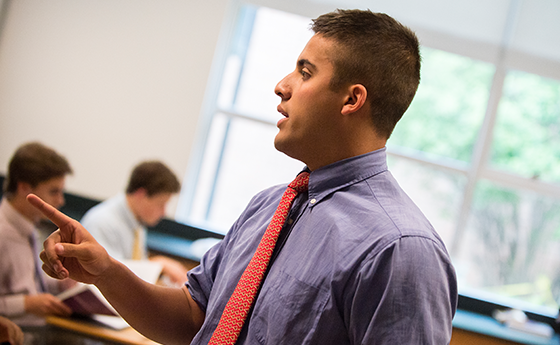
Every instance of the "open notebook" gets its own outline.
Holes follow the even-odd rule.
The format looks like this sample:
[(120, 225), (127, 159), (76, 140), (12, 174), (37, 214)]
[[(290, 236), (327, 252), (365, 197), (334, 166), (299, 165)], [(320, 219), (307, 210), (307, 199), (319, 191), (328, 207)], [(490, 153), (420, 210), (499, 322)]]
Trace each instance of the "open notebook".
[[(102, 294), (96, 286), (89, 284), (78, 283), (75, 286), (56, 296), (60, 299), (72, 309), (74, 313), (83, 316), (87, 316), (112, 328), (121, 329), (129, 326), (119, 315)], [(125, 265), (138, 276), (144, 280), (151, 283), (156, 283), (161, 273), (162, 269), (161, 264), (145, 260), (121, 260)]]

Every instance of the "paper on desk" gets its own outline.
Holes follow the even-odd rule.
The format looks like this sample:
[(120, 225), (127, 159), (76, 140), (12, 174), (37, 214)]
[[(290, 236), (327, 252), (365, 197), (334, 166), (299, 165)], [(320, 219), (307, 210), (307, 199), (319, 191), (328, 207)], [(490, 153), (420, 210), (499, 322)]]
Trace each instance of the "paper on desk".
[[(151, 283), (156, 283), (162, 271), (162, 264), (146, 260), (122, 260), (123, 263), (133, 272), (139, 277), (144, 280)], [(94, 314), (90, 317), (97, 322), (116, 330), (121, 330), (131, 326), (121, 317), (97, 314)]]
[(150, 283), (155, 284), (161, 274), (163, 268), (161, 264), (153, 261), (147, 260), (121, 260), (122, 263), (126, 265), (129, 269), (139, 277), (144, 280)]
[(102, 324), (103, 325), (116, 330), (121, 330), (130, 327), (130, 326), (122, 317), (118, 316), (113, 316), (97, 314), (93, 314), (92, 316), (91, 314), (91, 319), (95, 320), (97, 322)]

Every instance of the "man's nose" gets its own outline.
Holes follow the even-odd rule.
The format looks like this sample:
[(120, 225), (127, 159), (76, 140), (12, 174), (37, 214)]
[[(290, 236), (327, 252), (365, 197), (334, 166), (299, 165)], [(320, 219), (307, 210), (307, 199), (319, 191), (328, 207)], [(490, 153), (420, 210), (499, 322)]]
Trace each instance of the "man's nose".
[(280, 82), (279, 81), (275, 88), (275, 93), (284, 100), (291, 98), (291, 94), (289, 86), (289, 77), (290, 75), (285, 76)]
[(56, 207), (57, 209), (65, 205), (65, 199), (64, 194), (59, 194), (56, 199)]

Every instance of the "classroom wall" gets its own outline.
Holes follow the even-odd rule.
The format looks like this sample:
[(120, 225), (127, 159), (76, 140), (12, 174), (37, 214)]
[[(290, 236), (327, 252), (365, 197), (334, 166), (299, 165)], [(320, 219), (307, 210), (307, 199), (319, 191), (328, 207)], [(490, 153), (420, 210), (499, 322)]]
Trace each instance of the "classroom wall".
[[(76, 173), (68, 179), (67, 191), (103, 200), (124, 189), (130, 169), (144, 159), (162, 159), (183, 179), (188, 168), (201, 115), (212, 63), (231, 19), (229, 10), (237, 0), (0, 0), (0, 174), (5, 174), (7, 164), (14, 150), (25, 141), (38, 140), (56, 149), (68, 158)], [(557, 0), (521, 1), (512, 6), (509, 0), (494, 2), (481, 0), (453, 3), (437, 0), (424, 1), (420, 4), (412, 0), (395, 1), (391, 0), (251, 0), (257, 4), (287, 10), (311, 17), (332, 10), (342, 3), (349, 7), (373, 6), (375, 10), (389, 13), (413, 28), (426, 46), (449, 51), (493, 63), (503, 63), (505, 68), (522, 70), (560, 79), (560, 57), (557, 14), (560, 9)], [(505, 34), (507, 13), (515, 6), (521, 6), (509, 36)], [(168, 215), (173, 218), (177, 197), (168, 208)], [(509, 49), (506, 55), (499, 54), (505, 46)]]
[[(67, 191), (99, 199), (107, 198), (124, 189), (131, 169), (137, 163), (146, 159), (160, 159), (167, 163), (182, 181), (187, 169), (210, 70), (227, 6), (228, 0), (190, 0), (48, 0), (2, 0), (4, 12), (0, 35), (0, 174), (5, 174), (8, 162), (15, 149), (24, 142), (38, 140), (66, 155), (75, 172), (67, 181)], [(168, 216), (174, 213), (175, 200), (168, 210)]]

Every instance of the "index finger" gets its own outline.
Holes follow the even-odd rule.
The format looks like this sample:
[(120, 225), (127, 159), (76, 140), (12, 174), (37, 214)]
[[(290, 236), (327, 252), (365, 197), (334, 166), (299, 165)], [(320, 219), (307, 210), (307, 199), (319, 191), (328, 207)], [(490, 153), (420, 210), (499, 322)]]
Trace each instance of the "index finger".
[(33, 206), (43, 213), (44, 215), (60, 228), (62, 228), (66, 225), (71, 222), (72, 218), (67, 216), (52, 206), (45, 202), (37, 196), (33, 194), (29, 194), (27, 197), (27, 201)]

